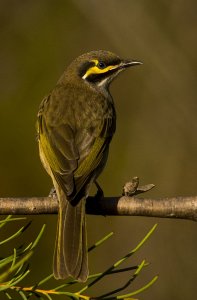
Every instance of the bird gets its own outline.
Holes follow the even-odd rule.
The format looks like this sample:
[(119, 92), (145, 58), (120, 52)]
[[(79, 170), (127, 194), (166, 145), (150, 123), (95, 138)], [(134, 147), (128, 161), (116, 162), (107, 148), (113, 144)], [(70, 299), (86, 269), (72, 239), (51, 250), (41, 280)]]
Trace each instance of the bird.
[(37, 130), (39, 153), (42, 164), (51, 178), (57, 195), (59, 208), (58, 213), (57, 230), (53, 262), (53, 274), (56, 279), (65, 279), (70, 276), (80, 282), (85, 282), (89, 274), (88, 265), (87, 242), (85, 210), (85, 205), (91, 185), (95, 183), (99, 189), (97, 178), (103, 170), (107, 161), (109, 146), (116, 129), (116, 113), (113, 99), (110, 93), (109, 88), (111, 82), (122, 71), (129, 67), (141, 64), (139, 61), (122, 59), (117, 55), (109, 51), (103, 50), (96, 50), (81, 55), (71, 62), (71, 63), (65, 70), (55, 86), (47, 96), (43, 100), (40, 105), (37, 120)]

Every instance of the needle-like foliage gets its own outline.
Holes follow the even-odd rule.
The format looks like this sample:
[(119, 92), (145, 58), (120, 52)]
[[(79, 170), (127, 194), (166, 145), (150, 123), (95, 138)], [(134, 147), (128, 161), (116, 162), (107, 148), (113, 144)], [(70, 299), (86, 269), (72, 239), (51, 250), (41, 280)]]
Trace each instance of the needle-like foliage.
[[(138, 251), (149, 238), (154, 231), (157, 225), (154, 225), (141, 241), (132, 250), (101, 273), (93, 274), (89, 275), (87, 283), (80, 283), (75, 280), (71, 279), (62, 284), (46, 289), (43, 287), (47, 282), (51, 281), (51, 285), (58, 282), (53, 280), (53, 274), (50, 274), (33, 285), (29, 286), (23, 286), (22, 281), (30, 273), (29, 264), (29, 260), (33, 253), (45, 229), (45, 225), (44, 224), (35, 240), (25, 247), (13, 248), (13, 254), (0, 259), (0, 300), (1, 298), (1, 294), (8, 299), (19, 299), (26, 300), (30, 299), (34, 296), (42, 300), (46, 299), (53, 300), (55, 296), (65, 295), (67, 299), (87, 300), (92, 299), (135, 299), (133, 297), (148, 288), (157, 280), (158, 276), (154, 276), (147, 284), (136, 290), (132, 290), (128, 293), (124, 292), (141, 273), (148, 263), (144, 260), (136, 266), (128, 266), (124, 268), (120, 268), (120, 265), (127, 260)], [(121, 286), (109, 291), (102, 295), (98, 296), (89, 296), (87, 293), (88, 289), (107, 276), (114, 276), (118, 273), (128, 272), (132, 273), (125, 283)], [(0, 242), (0, 246), (3, 244), (8, 243), (12, 240), (20, 237), (24, 231), (28, 229), (30, 223), (27, 223), (27, 225), (22, 227), (10, 236)], [(90, 252), (96, 249), (112, 236), (114, 233), (110, 233), (104, 237), (89, 248), (88, 251)], [(0, 221), (0, 229), (11, 221), (18, 221), (25, 218), (13, 218), (10, 216)], [(77, 290), (77, 292), (73, 292), (69, 291), (69, 287), (75, 285), (80, 286)]]

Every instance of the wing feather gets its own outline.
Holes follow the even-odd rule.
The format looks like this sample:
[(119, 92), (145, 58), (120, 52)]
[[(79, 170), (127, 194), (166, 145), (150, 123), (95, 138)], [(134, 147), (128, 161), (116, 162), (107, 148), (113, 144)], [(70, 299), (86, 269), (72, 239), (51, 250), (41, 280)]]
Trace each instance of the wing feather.
[(87, 139), (92, 140), (87, 143), (92, 146), (88, 148), (88, 152), (82, 161), (80, 158), (80, 145), (76, 145), (74, 131), (70, 125), (63, 123), (57, 127), (53, 126), (47, 126), (43, 116), (39, 116), (39, 139), (40, 145), (56, 181), (61, 187), (66, 195), (73, 201), (83, 196), (85, 186), (89, 183), (94, 173), (100, 173), (99, 171), (105, 163), (107, 156), (109, 144), (114, 131), (114, 123), (112, 118), (105, 118), (101, 124), (100, 130), (97, 130), (98, 134), (96, 136), (88, 134), (89, 131), (83, 130), (83, 140)]

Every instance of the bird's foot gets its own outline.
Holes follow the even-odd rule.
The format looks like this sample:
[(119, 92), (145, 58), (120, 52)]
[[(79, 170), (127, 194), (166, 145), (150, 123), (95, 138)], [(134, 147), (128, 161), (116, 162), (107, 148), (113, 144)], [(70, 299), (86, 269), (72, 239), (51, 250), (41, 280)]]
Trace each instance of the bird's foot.
[(122, 195), (125, 196), (132, 196), (149, 191), (150, 190), (156, 186), (153, 184), (149, 184), (141, 186), (139, 186), (139, 178), (137, 177), (133, 177), (131, 181), (124, 184)]
[(57, 196), (57, 194), (55, 188), (54, 187), (50, 190), (49, 197), (54, 198), (58, 197)]

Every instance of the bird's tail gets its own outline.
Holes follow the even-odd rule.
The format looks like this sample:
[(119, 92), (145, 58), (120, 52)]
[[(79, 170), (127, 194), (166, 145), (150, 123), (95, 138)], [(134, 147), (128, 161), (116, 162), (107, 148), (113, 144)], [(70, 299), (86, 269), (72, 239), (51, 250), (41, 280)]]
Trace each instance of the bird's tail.
[(65, 195), (61, 189), (59, 195), (59, 208), (58, 219), (57, 232), (54, 255), (54, 263), (53, 267), (54, 277), (57, 279), (64, 279), (70, 276), (78, 280), (83, 282), (87, 280), (88, 274), (87, 244), (86, 231), (85, 208), (85, 198), (80, 200), (78, 204), (74, 206), (68, 201)]

